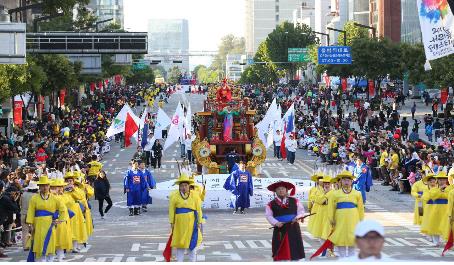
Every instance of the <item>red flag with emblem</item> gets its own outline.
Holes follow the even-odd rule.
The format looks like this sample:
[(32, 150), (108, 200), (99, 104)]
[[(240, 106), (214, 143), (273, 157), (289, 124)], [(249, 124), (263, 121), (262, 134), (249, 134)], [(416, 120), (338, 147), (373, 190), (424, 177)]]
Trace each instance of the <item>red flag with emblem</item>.
[(290, 246), (288, 238), (288, 232), (287, 232), (281, 242), (276, 254), (274, 255), (273, 260), (276, 261), (287, 260), (291, 260)]
[(174, 233), (172, 233), (169, 238), (165, 248), (163, 252), (163, 256), (166, 262), (170, 262), (172, 251), (171, 245), (173, 234)]
[(454, 246), (453, 232), (452, 229), (451, 229), (448, 241), (447, 242), (442, 253), (442, 256), (444, 256), (446, 252)]
[(127, 147), (131, 145), (131, 141), (130, 139), (138, 130), (138, 125), (128, 111), (126, 118), (125, 125), (125, 147)]

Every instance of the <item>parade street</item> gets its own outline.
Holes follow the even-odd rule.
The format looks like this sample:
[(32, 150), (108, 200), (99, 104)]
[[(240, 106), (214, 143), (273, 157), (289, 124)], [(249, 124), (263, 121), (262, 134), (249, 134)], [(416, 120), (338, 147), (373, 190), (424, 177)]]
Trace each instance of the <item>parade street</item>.
[[(80, 253), (68, 255), (66, 260), (80, 262), (159, 261), (164, 261), (162, 254), (170, 232), (168, 217), (168, 201), (154, 200), (147, 212), (137, 216), (128, 216), (126, 205), (126, 197), (123, 193), (123, 178), (135, 149), (135, 145), (123, 150), (118, 143), (113, 143), (111, 151), (103, 157), (102, 163), (112, 186), (111, 195), (114, 205), (104, 221), (99, 217), (97, 201), (92, 201), (93, 208), (94, 232), (86, 248)], [(203, 227), (203, 244), (198, 252), (197, 261), (271, 261), (271, 237), (272, 231), (264, 216), (264, 208), (248, 209), (246, 215), (233, 215), (231, 210), (206, 210), (207, 220)], [(399, 194), (388, 191), (389, 188), (376, 183), (368, 194), (365, 219), (375, 219), (385, 226), (385, 246), (383, 252), (385, 256), (400, 260), (414, 260), (423, 261), (454, 260), (454, 252), (448, 252), (446, 257), (441, 257), (442, 248), (436, 248), (419, 233), (419, 227), (413, 225), (413, 213), (414, 201), (409, 194)], [(308, 179), (316, 165), (316, 157), (310, 155), (307, 151), (298, 149), (294, 166), (273, 158), (272, 150), (268, 150), (268, 157), (262, 169), (264, 178), (277, 177), (300, 178)], [(181, 161), (179, 144), (175, 144), (164, 152), (162, 168), (154, 170), (153, 174), (157, 182), (175, 179), (178, 174), (176, 159)], [(204, 96), (191, 94), (173, 94), (164, 108), (168, 115), (172, 115), (178, 101), (191, 103), (193, 113), (201, 110)], [(306, 222), (302, 226), (306, 260), (323, 243), (313, 239), (306, 229)], [(26, 261), (26, 254), (21, 247), (7, 248), (6, 253), (9, 257), (1, 261)], [(335, 258), (316, 258), (316, 261), (327, 261)]]

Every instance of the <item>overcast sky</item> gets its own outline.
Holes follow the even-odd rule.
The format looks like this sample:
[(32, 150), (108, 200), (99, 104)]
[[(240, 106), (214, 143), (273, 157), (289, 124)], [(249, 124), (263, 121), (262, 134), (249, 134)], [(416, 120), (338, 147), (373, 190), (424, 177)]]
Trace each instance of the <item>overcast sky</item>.
[[(129, 31), (147, 31), (148, 19), (187, 19), (189, 26), (189, 42), (190, 50), (195, 51), (216, 51), (221, 37), (230, 33), (236, 36), (244, 36), (244, 24), (245, 0), (124, 0), (124, 14), (125, 28)], [(190, 64), (193, 66), (200, 63), (209, 63), (210, 58), (204, 57), (190, 57)]]

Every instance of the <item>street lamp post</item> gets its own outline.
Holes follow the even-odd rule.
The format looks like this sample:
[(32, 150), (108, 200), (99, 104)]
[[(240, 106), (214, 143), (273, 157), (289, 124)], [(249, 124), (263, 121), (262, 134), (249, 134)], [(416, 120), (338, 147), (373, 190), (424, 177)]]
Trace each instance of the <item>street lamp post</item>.
[(373, 38), (376, 38), (376, 28), (374, 27), (361, 24), (355, 22), (354, 25), (360, 27), (365, 28), (373, 30), (372, 31)]
[(327, 40), (327, 44), (329, 47), (330, 43), (330, 38), (329, 34), (320, 32), (312, 31), (313, 33), (326, 36)]
[(328, 30), (332, 30), (334, 31), (343, 33), (344, 37), (343, 39), (344, 45), (345, 46), (347, 46), (347, 40), (346, 31), (344, 30), (336, 29), (331, 27), (327, 27)]

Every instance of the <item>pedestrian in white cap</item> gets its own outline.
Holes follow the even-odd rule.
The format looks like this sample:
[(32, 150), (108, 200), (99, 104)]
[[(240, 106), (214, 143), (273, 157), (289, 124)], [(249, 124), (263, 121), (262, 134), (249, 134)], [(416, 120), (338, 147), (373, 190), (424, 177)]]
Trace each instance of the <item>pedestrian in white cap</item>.
[(363, 220), (356, 225), (355, 232), (355, 241), (359, 251), (358, 255), (338, 260), (344, 262), (370, 262), (393, 261), (389, 258), (384, 258), (381, 252), (383, 248), (384, 244), (384, 228), (381, 224), (376, 221), (372, 220)]

